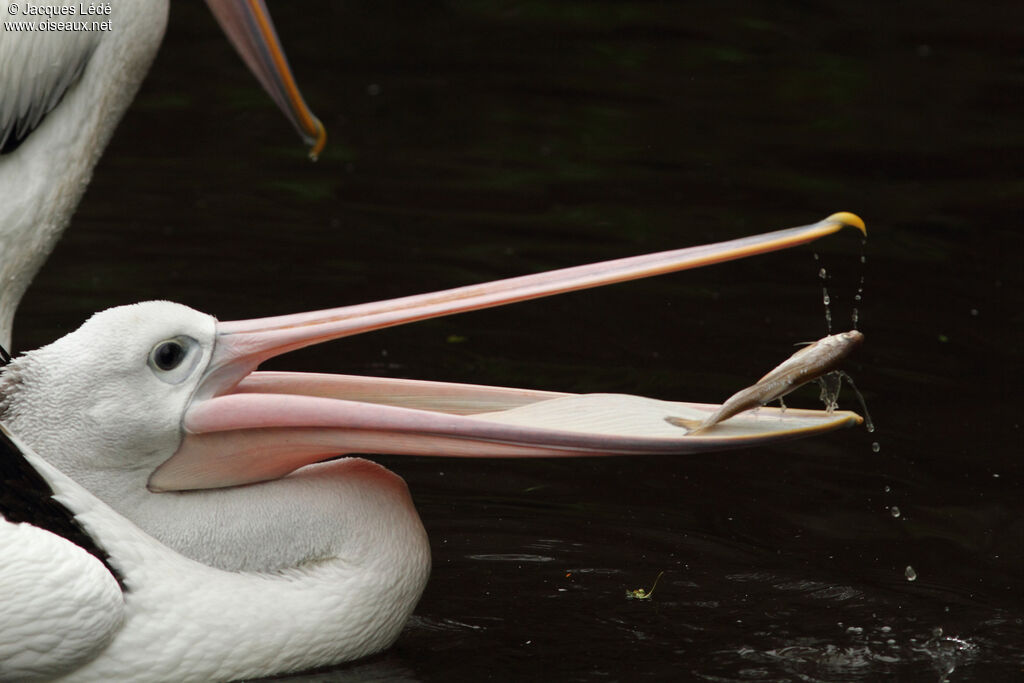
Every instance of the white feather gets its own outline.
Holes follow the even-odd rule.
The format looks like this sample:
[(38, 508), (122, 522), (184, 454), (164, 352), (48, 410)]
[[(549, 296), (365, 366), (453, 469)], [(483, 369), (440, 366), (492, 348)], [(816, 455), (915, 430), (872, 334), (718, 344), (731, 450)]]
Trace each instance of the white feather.
[[(321, 465), (314, 478), (325, 481), (361, 518), (361, 535), (347, 534), (342, 520), (334, 532), (349, 539), (343, 555), (276, 572), (236, 572), (217, 569), (186, 558), (161, 544), (41, 458), (22, 441), (5, 429), (29, 462), (50, 484), (57, 500), (74, 513), (79, 523), (111, 557), (111, 562), (125, 578), (124, 599), (112, 577), (95, 558), (61, 538), (35, 528), (0, 521), (0, 587), (24, 591), (24, 599), (9, 600), (5, 590), (0, 638), (0, 672), (2, 680), (29, 680), (30, 675), (66, 681), (225, 681), (299, 670), (365, 656), (384, 649), (396, 639), (423, 590), (431, 563), (426, 536), (402, 479), (366, 460), (347, 459)], [(44, 652), (55, 640), (52, 634), (69, 639), (60, 653)]]
[(22, 295), (65, 228), (114, 129), (130, 103), (156, 53), (166, 25), (168, 0), (139, 0), (112, 3), (109, 31), (15, 31), (5, 27), (4, 21), (37, 21), (46, 17), (13, 17), (8, 13), (9, 1), (0, 1), (0, 136), (30, 132), (18, 148), (0, 158), (0, 284), (0, 343), (10, 349), (13, 316)]
[[(0, 11), (4, 21), (0, 22), (0, 147), (12, 133), (17, 137), (22, 137), (38, 125), (43, 116), (55, 107), (69, 87), (78, 80), (104, 34), (99, 31), (37, 31), (28, 29), (44, 17), (12, 15), (8, 11), (10, 4), (7, 0), (0, 0)], [(76, 7), (78, 3), (65, 1), (47, 5), (54, 7), (63, 6)]]
[(125, 613), (122, 593), (115, 579), (97, 559), (81, 548), (54, 534), (28, 524), (13, 524), (0, 518), (0, 610), (3, 625), (0, 631), (0, 681), (26, 681), (52, 678), (80, 667), (107, 646), (121, 626)]

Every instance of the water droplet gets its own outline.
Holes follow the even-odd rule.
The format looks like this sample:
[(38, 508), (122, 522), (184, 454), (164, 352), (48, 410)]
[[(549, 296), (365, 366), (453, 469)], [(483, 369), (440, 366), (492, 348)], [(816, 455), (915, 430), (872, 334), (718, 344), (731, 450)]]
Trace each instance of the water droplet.
[(944, 632), (942, 628), (943, 627), (936, 627), (932, 629), (932, 636), (936, 638), (938, 638), (942, 637)]
[(878, 453), (880, 450), (880, 445), (878, 441), (872, 443), (871, 447), (873, 452)]
[(851, 320), (855, 330), (859, 320), (859, 313), (857, 308), (853, 308), (851, 316)]
[(820, 258), (818, 253), (813, 253), (813, 257), (816, 262)]
[(828, 306), (830, 303), (830, 297), (827, 293), (827, 292), (823, 294), (823, 301), (824, 305)]
[(860, 261), (862, 264), (866, 263), (866, 257), (865, 255), (861, 255), (860, 257)]
[(864, 632), (862, 627), (851, 626), (846, 629), (846, 632), (850, 634), (860, 634)]
[(970, 311), (971, 316), (975, 316), (974, 317), (978, 316), (979, 313), (977, 309), (972, 308)]
[(891, 487), (887, 485), (884, 488), (884, 492), (886, 493), (890, 493), (891, 491)]
[(917, 573), (912, 566), (908, 565), (905, 570), (905, 576), (908, 581), (915, 581), (918, 577)]
[(854, 298), (856, 299), (854, 300), (858, 302), (862, 301), (862, 295), (859, 293), (857, 293)]
[(900, 510), (897, 506), (893, 506), (890, 508), (890, 512), (893, 518), (899, 518), (901, 514)]
[(827, 272), (826, 270), (823, 266), (819, 271), (818, 276), (822, 279), (826, 279), (827, 277)]

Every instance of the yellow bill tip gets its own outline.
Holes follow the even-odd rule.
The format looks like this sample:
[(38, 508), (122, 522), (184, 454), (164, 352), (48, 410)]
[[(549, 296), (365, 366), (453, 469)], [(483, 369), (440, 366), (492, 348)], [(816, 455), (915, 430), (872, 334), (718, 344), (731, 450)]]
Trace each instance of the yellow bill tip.
[(845, 227), (852, 227), (857, 229), (866, 236), (866, 226), (863, 220), (855, 214), (850, 212), (836, 212), (824, 220), (827, 222), (832, 222), (840, 224)]
[(311, 161), (316, 161), (326, 144), (327, 136), (325, 128), (318, 118), (312, 115), (312, 119), (315, 130), (314, 140), (309, 151), (308, 155)]

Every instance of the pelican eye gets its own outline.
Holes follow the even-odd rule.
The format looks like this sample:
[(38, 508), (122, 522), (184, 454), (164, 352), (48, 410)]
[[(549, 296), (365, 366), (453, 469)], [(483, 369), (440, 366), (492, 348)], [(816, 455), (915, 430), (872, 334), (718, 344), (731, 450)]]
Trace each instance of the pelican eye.
[(169, 371), (180, 365), (186, 355), (186, 351), (182, 344), (176, 340), (169, 340), (160, 343), (153, 349), (152, 354), (153, 363), (159, 370)]
[(178, 384), (190, 375), (199, 360), (201, 355), (198, 342), (193, 338), (185, 336), (180, 336), (158, 342), (149, 353), (148, 364), (153, 371), (162, 381), (172, 384)]

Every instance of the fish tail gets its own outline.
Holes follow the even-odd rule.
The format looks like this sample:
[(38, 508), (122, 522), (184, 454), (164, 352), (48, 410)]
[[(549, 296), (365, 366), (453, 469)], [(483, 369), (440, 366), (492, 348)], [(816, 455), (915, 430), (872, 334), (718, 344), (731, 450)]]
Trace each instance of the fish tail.
[(667, 423), (687, 429), (687, 435), (691, 435), (702, 431), (703, 420), (691, 419), (670, 416), (665, 418)]

